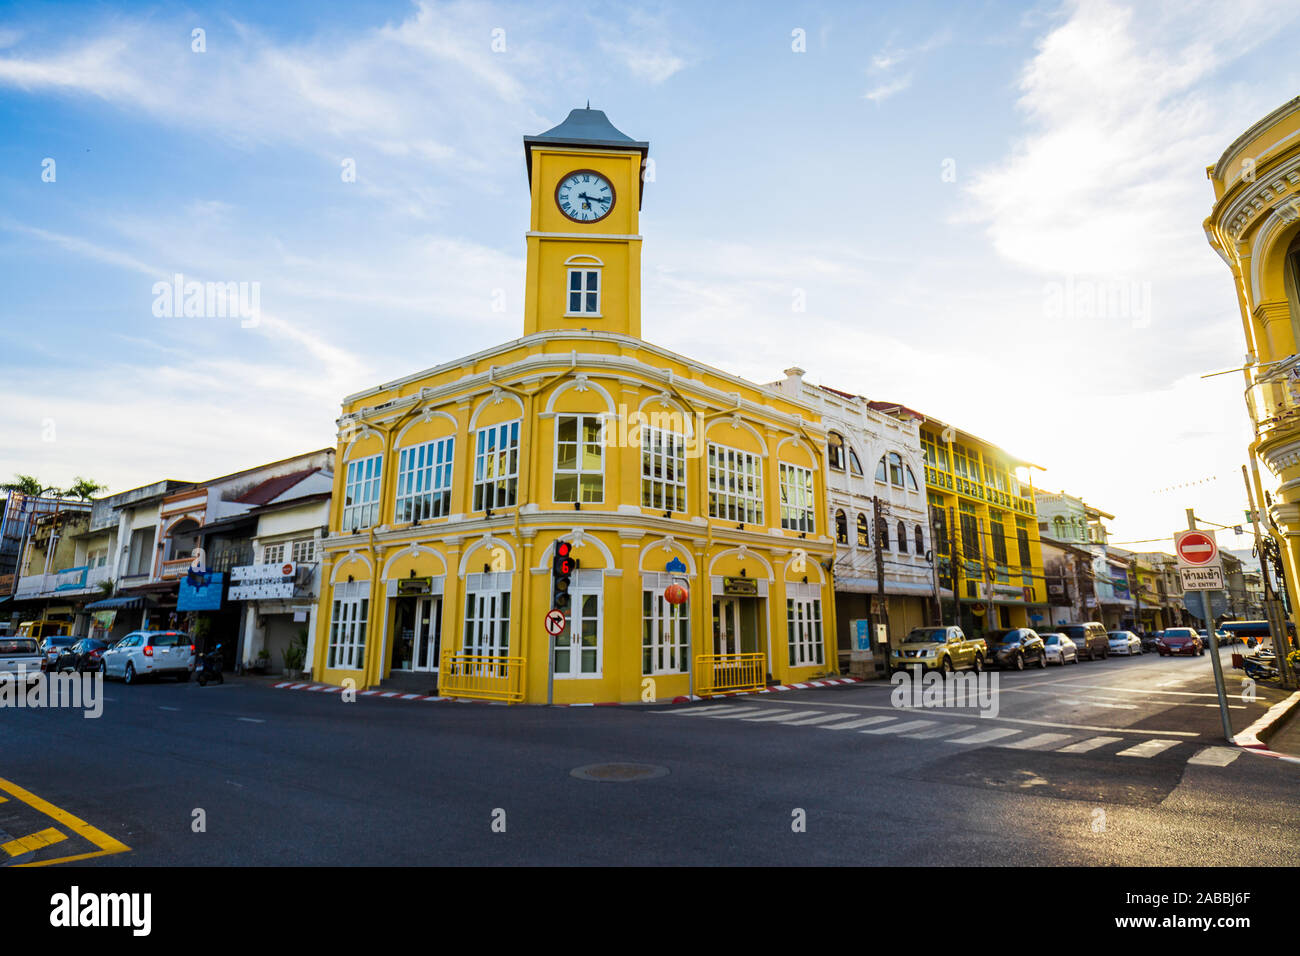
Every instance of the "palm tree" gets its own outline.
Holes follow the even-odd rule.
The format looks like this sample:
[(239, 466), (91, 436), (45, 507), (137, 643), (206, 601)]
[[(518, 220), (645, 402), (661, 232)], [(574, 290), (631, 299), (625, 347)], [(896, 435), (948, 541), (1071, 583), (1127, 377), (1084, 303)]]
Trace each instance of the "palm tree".
[(33, 475), (16, 474), (14, 482), (6, 483), (0, 486), (0, 490), (8, 492), (18, 492), (30, 496), (41, 496), (45, 490), (58, 490), (47, 487)]
[(93, 480), (77, 476), (71, 486), (62, 493), (66, 496), (78, 498), (83, 501), (90, 500), (96, 493), (108, 490), (108, 487)]

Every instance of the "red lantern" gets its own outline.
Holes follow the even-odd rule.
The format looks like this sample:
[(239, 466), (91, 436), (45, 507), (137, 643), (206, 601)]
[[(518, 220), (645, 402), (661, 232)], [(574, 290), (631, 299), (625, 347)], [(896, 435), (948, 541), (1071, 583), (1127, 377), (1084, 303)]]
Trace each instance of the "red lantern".
[(675, 605), (682, 605), (688, 600), (689, 594), (686, 587), (677, 583), (673, 583), (666, 588), (664, 594), (665, 600), (669, 603)]

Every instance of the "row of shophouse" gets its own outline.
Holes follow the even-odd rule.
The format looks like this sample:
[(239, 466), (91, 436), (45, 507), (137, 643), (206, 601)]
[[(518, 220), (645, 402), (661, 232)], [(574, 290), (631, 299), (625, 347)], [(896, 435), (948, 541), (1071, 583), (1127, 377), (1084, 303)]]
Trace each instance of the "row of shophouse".
[[(1067, 496), (1041, 496), (1032, 485), (1035, 464), (919, 409), (809, 382), (797, 366), (770, 384), (754, 383), (642, 338), (639, 216), (649, 144), (623, 135), (600, 110), (576, 109), (558, 127), (523, 141), (529, 191), (523, 336), (355, 393), (342, 400), (335, 447), (203, 482), (168, 480), (96, 501), (72, 515), (32, 517), (9, 601), (16, 618), (32, 607), (110, 636), (140, 626), (186, 626), (223, 641), (232, 661), (252, 665), (267, 650), (276, 668), (287, 644), (301, 634), (313, 681), (513, 701), (568, 703), (647, 700), (811, 679), (884, 659), (880, 636), (898, 641), (912, 626), (954, 622), (971, 632), (1083, 620), (1152, 628), (1188, 619), (1165, 556), (1122, 553), (1106, 544), (1100, 513)], [(565, 550), (576, 561), (557, 617), (555, 558)], [(205, 583), (190, 583), (196, 560)]]

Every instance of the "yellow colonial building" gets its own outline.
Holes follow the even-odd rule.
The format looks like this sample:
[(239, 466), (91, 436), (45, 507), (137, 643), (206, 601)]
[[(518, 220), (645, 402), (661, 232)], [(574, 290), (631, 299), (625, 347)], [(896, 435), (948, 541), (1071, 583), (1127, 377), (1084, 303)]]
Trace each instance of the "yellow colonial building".
[[(919, 429), (925, 461), (925, 485), (930, 510), (944, 622), (960, 624), (969, 635), (989, 629), (1023, 627), (1046, 629), (1051, 623), (1043, 556), (1030, 471), (1036, 465), (1013, 456), (986, 440), (925, 415)], [(898, 405), (895, 414), (917, 414)]]
[[(524, 140), (530, 197), (523, 338), (349, 396), (344, 400), (312, 675), (329, 683), (536, 703), (628, 702), (737, 689), (834, 673), (833, 539), (826, 524), (825, 432), (811, 406), (642, 340), (639, 214), (648, 144), (619, 133), (600, 110), (576, 109), (559, 127)], [(578, 565), (569, 578), (569, 611), (550, 634), (546, 620), (554, 604), (553, 563), (558, 542), (569, 542)]]
[(1262, 461), (1272, 476), (1265, 482), (1256, 469), (1253, 478), (1255, 500), (1263, 511), (1260, 528), (1273, 536), (1281, 552), (1292, 609), (1300, 609), (1296, 583), (1300, 578), (1300, 355), (1296, 355), (1300, 334), (1300, 100), (1297, 96), (1257, 122), (1232, 143), (1207, 173), (1214, 189), (1215, 203), (1203, 226), (1210, 244), (1230, 269), (1238, 299), (1246, 347), (1244, 385), (1255, 436), (1250, 448), (1251, 462)]

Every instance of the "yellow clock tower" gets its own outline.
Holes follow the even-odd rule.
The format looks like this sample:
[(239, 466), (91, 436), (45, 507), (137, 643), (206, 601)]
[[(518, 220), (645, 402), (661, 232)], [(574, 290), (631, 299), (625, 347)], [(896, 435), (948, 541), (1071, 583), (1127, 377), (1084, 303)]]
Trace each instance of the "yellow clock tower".
[(523, 139), (531, 194), (531, 211), (527, 243), (527, 261), (524, 334), (546, 331), (606, 331), (640, 337), (640, 257), (639, 212), (643, 190), (642, 169), (649, 143), (632, 139), (613, 127), (602, 110), (573, 109), (565, 121), (549, 131)]
[[(816, 410), (799, 400), (642, 340), (639, 213), (648, 144), (625, 136), (598, 110), (576, 109), (555, 129), (523, 139), (530, 192), (524, 335), (347, 396), (343, 401), (329, 536), (325, 541), (319, 621), (311, 651), (313, 678), (334, 684), (350, 681), (375, 693), (563, 704), (666, 700), (748, 690), (836, 673), (838, 664), (831, 569), (835, 553), (825, 507), (825, 433)], [(569, 574), (556, 573), (556, 557), (573, 559)]]

